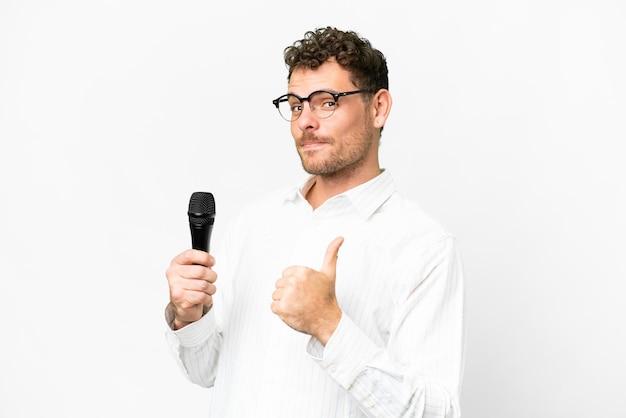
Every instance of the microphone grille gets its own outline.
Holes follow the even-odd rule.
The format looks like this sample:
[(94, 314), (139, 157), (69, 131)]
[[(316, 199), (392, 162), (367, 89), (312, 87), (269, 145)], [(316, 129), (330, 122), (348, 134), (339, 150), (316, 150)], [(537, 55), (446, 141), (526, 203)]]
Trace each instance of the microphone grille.
[(191, 196), (189, 203), (188, 214), (190, 222), (205, 225), (203, 224), (213, 223), (215, 212), (215, 201), (212, 193), (206, 192), (194, 192)]

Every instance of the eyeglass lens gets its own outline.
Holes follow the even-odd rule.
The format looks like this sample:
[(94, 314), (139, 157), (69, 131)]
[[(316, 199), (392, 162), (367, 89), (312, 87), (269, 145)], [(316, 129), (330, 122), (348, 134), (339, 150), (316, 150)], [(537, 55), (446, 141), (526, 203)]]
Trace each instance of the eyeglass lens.
[[(323, 118), (329, 117), (334, 113), (336, 106), (335, 98), (329, 93), (325, 92), (316, 92), (310, 96), (308, 100), (310, 108), (318, 117)], [(300, 116), (303, 110), (304, 103), (297, 96), (289, 95), (286, 101), (279, 101), (279, 109), (281, 116), (287, 120), (295, 120)]]

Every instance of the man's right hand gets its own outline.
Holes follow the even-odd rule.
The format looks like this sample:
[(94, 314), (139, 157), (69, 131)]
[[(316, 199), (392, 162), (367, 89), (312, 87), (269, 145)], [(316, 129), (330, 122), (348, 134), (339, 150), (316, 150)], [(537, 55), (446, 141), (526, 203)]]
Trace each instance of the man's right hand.
[(217, 291), (214, 284), (218, 275), (211, 269), (215, 264), (215, 259), (208, 253), (200, 250), (188, 249), (174, 258), (166, 272), (166, 276), (169, 284), (170, 300), (174, 308), (174, 328), (179, 329), (201, 318), (205, 307), (210, 308), (213, 302), (212, 295)]

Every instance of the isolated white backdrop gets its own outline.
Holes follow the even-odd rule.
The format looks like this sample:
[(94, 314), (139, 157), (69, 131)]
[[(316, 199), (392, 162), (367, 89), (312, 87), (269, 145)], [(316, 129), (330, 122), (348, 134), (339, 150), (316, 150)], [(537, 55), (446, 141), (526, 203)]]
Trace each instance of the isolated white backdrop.
[(383, 136), (381, 164), (392, 172), (404, 194), (417, 200), (458, 236), (466, 267), (468, 320), (467, 357), (462, 400), (464, 418), (497, 418), (626, 416), (624, 299), (626, 210), (624, 154), (626, 104), (626, 9), (622, 1), (454, 1), (450, 2), (340, 1), (295, 2), (121, 1), (72, 1), (0, 0), (0, 315), (3, 325), (0, 356), (0, 417), (206, 417), (212, 393), (187, 382), (175, 367), (164, 342), (162, 312), (167, 300), (165, 269), (173, 256), (190, 245), (186, 208), (192, 191), (213, 191), (218, 210), (213, 242), (218, 242), (230, 218), (248, 201), (278, 187), (300, 183), (304, 179), (287, 127), (270, 103), (287, 88), (282, 49), (314, 27), (332, 25), (362, 33), (387, 55), (394, 106)]

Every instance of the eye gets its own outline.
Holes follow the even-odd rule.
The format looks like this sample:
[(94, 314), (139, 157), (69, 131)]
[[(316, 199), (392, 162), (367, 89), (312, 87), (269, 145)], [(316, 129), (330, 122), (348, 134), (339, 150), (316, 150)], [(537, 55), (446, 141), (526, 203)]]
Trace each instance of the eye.
[(312, 109), (332, 113), (336, 105), (335, 97), (327, 92), (320, 91), (311, 96), (310, 100), (311, 106), (312, 104)]
[(320, 108), (326, 110), (332, 110), (336, 105), (336, 103), (332, 97), (326, 99), (325, 98), (321, 104)]
[(294, 113), (297, 113), (302, 111), (303, 104), (299, 100), (294, 97), (291, 97), (288, 101), (290, 111)]

